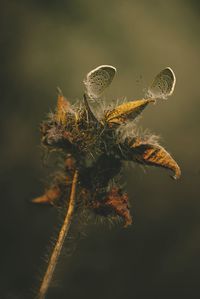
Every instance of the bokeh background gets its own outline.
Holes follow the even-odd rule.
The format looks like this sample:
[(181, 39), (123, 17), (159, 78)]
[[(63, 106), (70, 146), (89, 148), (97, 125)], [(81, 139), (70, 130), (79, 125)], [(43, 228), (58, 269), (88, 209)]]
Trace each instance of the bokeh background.
[[(171, 180), (167, 172), (161, 169), (148, 168), (145, 173), (137, 166), (124, 172), (124, 176), (131, 201), (134, 225), (127, 229), (117, 226), (111, 229), (104, 225), (84, 225), (84, 229), (80, 226), (74, 237), (66, 242), (66, 255), (62, 258), (55, 276), (55, 280), (46, 298), (70, 299), (81, 298), (109, 299), (134, 298), (171, 298), (199, 298), (200, 294), (199, 276), (200, 270), (200, 161), (199, 153), (200, 141), (200, 122), (199, 118), (200, 102), (199, 92), (200, 48), (200, 1), (169, 0), (111, 1), (74, 0), (72, 1), (2, 0), (0, 6), (1, 105), (1, 128), (0, 167), (1, 193), (0, 278), (0, 299), (26, 299), (33, 298), (39, 284), (39, 274), (45, 267), (44, 257), (52, 235), (54, 235), (61, 219), (56, 210), (51, 207), (37, 207), (30, 204), (29, 200), (41, 194), (48, 169), (43, 168), (40, 146), (39, 124), (48, 111), (54, 107), (56, 98), (56, 86), (60, 87), (65, 95), (72, 101), (82, 96), (83, 90), (82, 80), (87, 72), (100, 64), (111, 64), (117, 67), (118, 73), (106, 96), (111, 99), (119, 99), (125, 96), (130, 100), (140, 98), (155, 74), (165, 67), (170, 65), (174, 70), (177, 77), (176, 89), (172, 97), (146, 109), (139, 124), (144, 128), (148, 128), (162, 137), (162, 143), (174, 156), (182, 168), (182, 177), (178, 182)], [(85, 239), (78, 236), (82, 230), (87, 233)]]

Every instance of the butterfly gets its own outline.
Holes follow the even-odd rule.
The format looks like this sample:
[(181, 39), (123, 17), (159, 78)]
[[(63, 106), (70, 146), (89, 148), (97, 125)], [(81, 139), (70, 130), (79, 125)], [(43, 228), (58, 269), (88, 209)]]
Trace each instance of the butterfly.
[(175, 87), (176, 81), (176, 79), (174, 71), (169, 67), (166, 68), (161, 71), (161, 72), (156, 75), (152, 83), (148, 89), (147, 95), (152, 98), (161, 98), (165, 99), (172, 95)]
[[(111, 65), (101, 65), (89, 72), (86, 76), (84, 82), (86, 89), (87, 96), (91, 99), (96, 99), (100, 98), (106, 88), (109, 87), (113, 80), (116, 73), (116, 68)], [(169, 67), (167, 67), (156, 75), (153, 81), (149, 87), (147, 93), (148, 98), (156, 99), (160, 98), (165, 99), (172, 95), (175, 87), (176, 81), (175, 72)]]
[(88, 73), (84, 82), (86, 88), (86, 92), (90, 99), (91, 98), (95, 98), (93, 99), (99, 98), (107, 87), (111, 84), (116, 73), (116, 68), (110, 65), (101, 65)]

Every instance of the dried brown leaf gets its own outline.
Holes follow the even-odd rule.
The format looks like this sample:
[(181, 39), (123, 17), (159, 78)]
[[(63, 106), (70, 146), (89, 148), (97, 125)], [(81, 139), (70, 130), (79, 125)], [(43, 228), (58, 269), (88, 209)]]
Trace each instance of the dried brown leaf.
[(129, 205), (128, 196), (126, 193), (122, 193), (120, 189), (117, 187), (113, 187), (107, 194), (105, 198), (101, 201), (95, 200), (90, 205), (94, 212), (100, 215), (105, 216), (112, 215), (113, 213), (121, 217), (124, 221), (124, 227), (126, 227), (132, 224), (132, 218), (130, 213), (130, 209)]
[(175, 179), (177, 179), (181, 176), (181, 172), (180, 168), (176, 162), (168, 152), (162, 147), (156, 144), (150, 144), (141, 142), (137, 141), (130, 145), (130, 149), (128, 152), (129, 159), (132, 159), (137, 162), (143, 164), (161, 167), (166, 168), (174, 172), (174, 176), (171, 176)]

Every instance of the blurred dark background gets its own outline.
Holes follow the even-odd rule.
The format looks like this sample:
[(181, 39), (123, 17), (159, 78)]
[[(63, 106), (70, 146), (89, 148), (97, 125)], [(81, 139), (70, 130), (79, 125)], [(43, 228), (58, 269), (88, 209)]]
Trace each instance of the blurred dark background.
[(169, 0), (111, 1), (74, 0), (70, 1), (18, 1), (4, 0), (0, 5), (1, 109), (1, 160), (0, 173), (1, 186), (0, 285), (0, 299), (32, 299), (39, 284), (39, 274), (45, 267), (44, 257), (52, 235), (55, 235), (60, 218), (55, 208), (34, 206), (28, 201), (42, 193), (44, 179), (49, 170), (43, 168), (40, 144), (39, 124), (50, 109), (54, 108), (56, 97), (56, 86), (60, 86), (63, 92), (69, 99), (74, 100), (82, 96), (83, 88), (82, 80), (87, 72), (100, 64), (111, 64), (117, 67), (118, 73), (111, 87), (107, 93), (107, 97), (113, 99), (126, 97), (131, 100), (143, 96), (145, 87), (150, 83), (153, 76), (166, 66), (173, 67), (177, 77), (177, 85), (173, 96), (166, 101), (161, 102), (146, 109), (140, 122), (141, 126), (161, 135), (163, 144), (174, 156), (182, 168), (182, 177), (178, 182), (171, 180), (167, 172), (161, 169), (148, 168), (145, 173), (137, 166), (126, 171), (124, 175), (131, 201), (134, 224), (127, 229), (117, 226), (111, 229), (104, 225), (89, 225), (84, 228), (86, 238), (73, 237), (66, 242), (66, 255), (62, 258), (55, 276), (55, 280), (47, 298), (89, 299), (152, 298), (200, 298), (199, 274), (200, 270), (200, 162), (199, 156), (200, 138), (200, 122), (199, 118), (200, 104), (199, 92), (200, 48), (200, 1)]

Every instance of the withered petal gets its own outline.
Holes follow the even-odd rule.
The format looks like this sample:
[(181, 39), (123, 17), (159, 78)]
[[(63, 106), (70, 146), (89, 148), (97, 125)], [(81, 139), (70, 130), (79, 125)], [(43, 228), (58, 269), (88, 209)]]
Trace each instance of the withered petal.
[(114, 109), (110, 111), (107, 111), (105, 115), (105, 122), (111, 125), (113, 124), (117, 124), (119, 125), (123, 123), (129, 119), (132, 120), (136, 118), (150, 102), (156, 102), (152, 99), (141, 99), (139, 100), (132, 101), (130, 102), (124, 103), (120, 105)]
[(181, 172), (180, 168), (176, 162), (168, 152), (162, 147), (160, 145), (136, 142), (137, 143), (129, 144), (130, 148), (128, 152), (127, 153), (130, 161), (130, 159), (132, 159), (136, 162), (146, 165), (161, 167), (168, 169), (174, 172), (173, 179), (177, 179), (180, 178)]
[(61, 191), (59, 187), (55, 186), (53, 186), (53, 187), (47, 190), (46, 191), (42, 196), (35, 198), (31, 200), (33, 203), (40, 204), (53, 204), (53, 202), (57, 200), (60, 196), (61, 195)]

